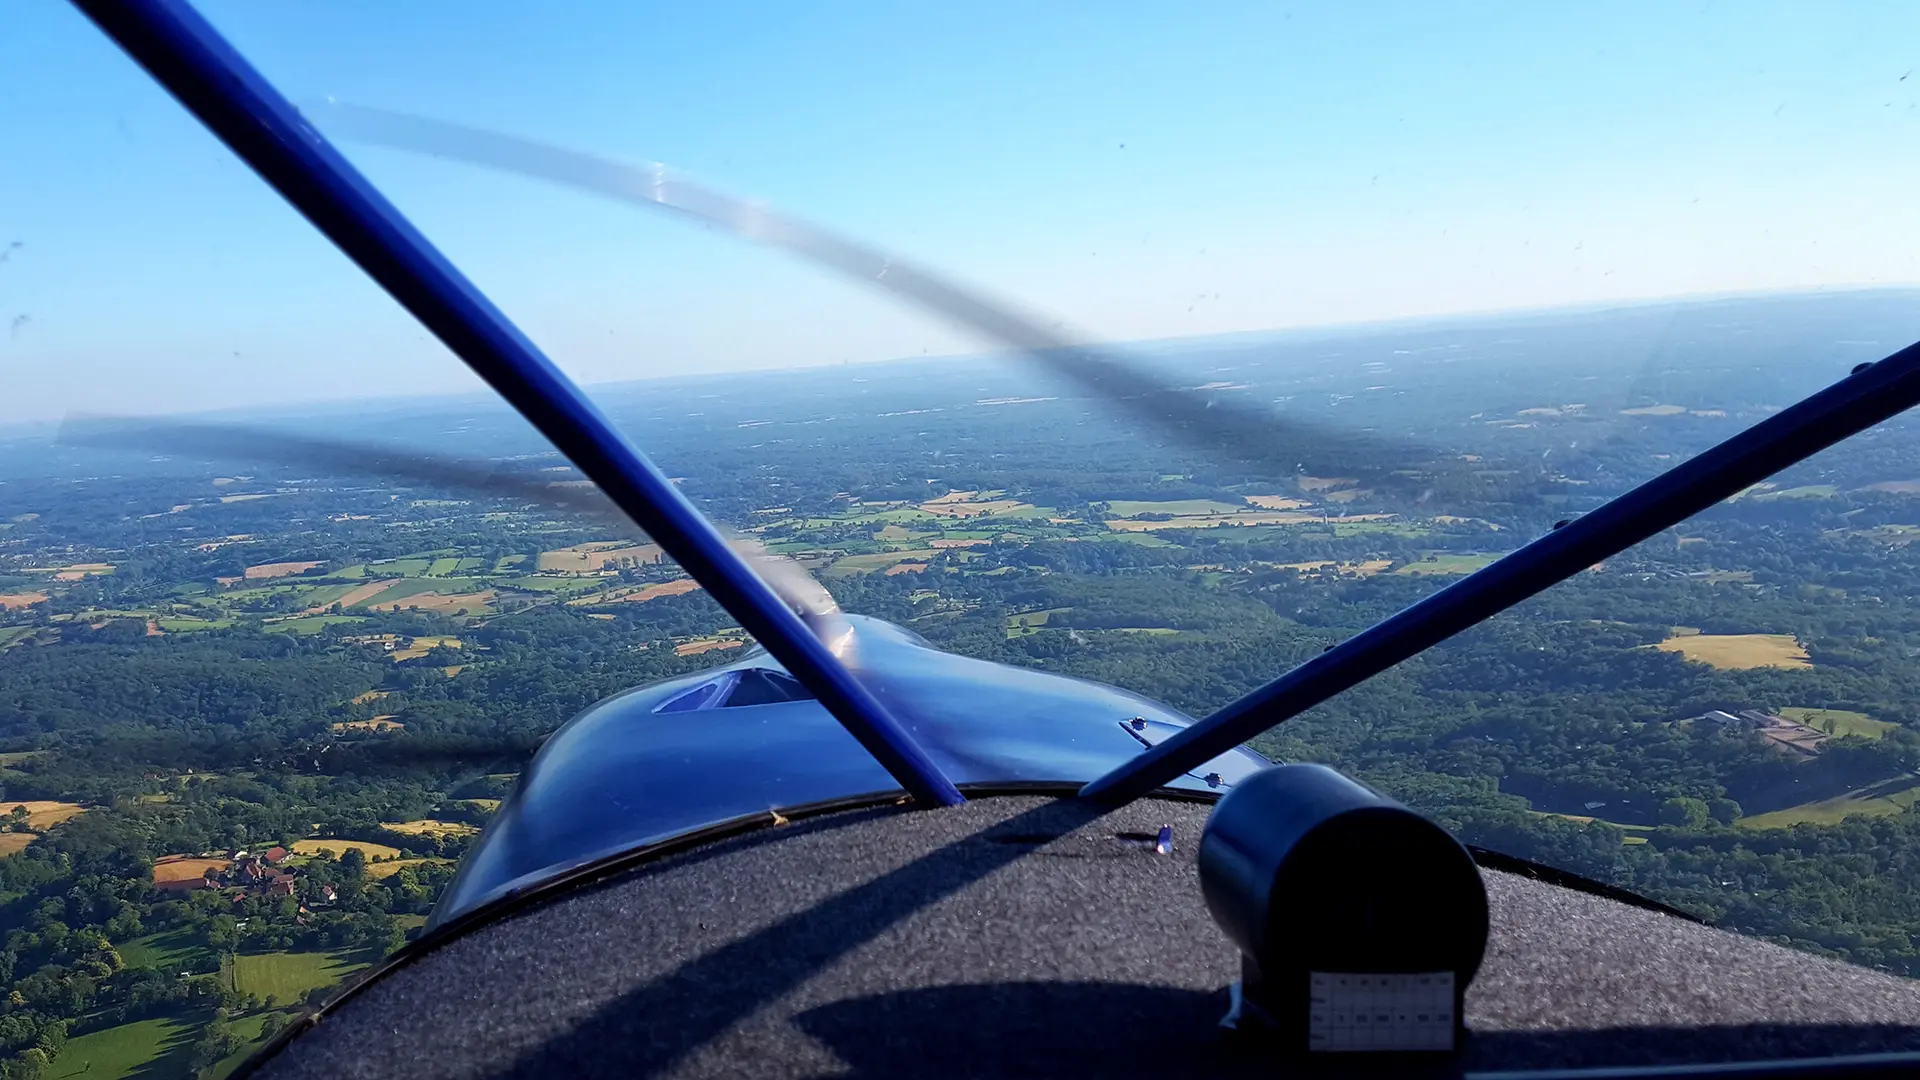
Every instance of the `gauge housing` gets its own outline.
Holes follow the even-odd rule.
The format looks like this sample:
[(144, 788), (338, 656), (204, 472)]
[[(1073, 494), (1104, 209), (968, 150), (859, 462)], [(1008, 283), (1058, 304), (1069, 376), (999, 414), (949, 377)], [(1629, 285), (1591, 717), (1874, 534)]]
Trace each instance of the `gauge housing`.
[(1323, 765), (1287, 765), (1266, 769), (1237, 783), (1217, 804), (1203, 833), (1198, 858), (1203, 895), (1214, 920), (1243, 953), (1243, 973), (1228, 1026), (1266, 1032), (1288, 1050), (1300, 1051), (1443, 1051), (1457, 1048), (1463, 1036), (1464, 993), (1483, 960), (1489, 929), (1486, 889), (1470, 853), (1438, 824)]

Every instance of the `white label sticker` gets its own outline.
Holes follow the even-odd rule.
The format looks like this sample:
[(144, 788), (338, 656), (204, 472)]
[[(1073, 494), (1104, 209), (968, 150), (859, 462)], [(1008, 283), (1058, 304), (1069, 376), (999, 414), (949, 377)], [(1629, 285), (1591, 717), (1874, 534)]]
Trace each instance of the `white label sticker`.
[(1363, 1051), (1447, 1051), (1454, 1047), (1454, 973), (1332, 973), (1310, 972), (1308, 1047), (1313, 1051), (1340, 1052)]

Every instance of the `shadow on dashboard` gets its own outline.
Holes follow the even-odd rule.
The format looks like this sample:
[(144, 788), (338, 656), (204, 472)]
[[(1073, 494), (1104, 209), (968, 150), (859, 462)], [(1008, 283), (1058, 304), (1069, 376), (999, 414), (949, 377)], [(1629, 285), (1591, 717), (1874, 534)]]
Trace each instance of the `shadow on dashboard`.
[[(1227, 993), (1105, 983), (984, 983), (911, 990), (835, 1002), (799, 1014), (794, 1023), (845, 1062), (852, 1077), (1032, 1077), (1071, 1075), (1273, 1075), (1273, 1058), (1227, 1041), (1216, 1024), (1227, 1008)], [(1677, 1065), (1835, 1057), (1920, 1050), (1920, 1027), (1900, 1025), (1820, 1025), (1754, 1024), (1729, 1026), (1474, 1032), (1456, 1062), (1410, 1072), (1404, 1060), (1370, 1069), (1357, 1058), (1326, 1059), (1327, 1074), (1449, 1077), (1486, 1071)], [(1314, 1076), (1322, 1069), (1295, 1067), (1291, 1074)]]

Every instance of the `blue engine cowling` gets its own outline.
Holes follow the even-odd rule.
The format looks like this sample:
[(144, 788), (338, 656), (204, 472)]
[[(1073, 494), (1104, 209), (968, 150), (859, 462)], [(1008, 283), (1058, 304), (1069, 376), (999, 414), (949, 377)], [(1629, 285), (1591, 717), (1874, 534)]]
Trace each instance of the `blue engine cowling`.
[[(592, 705), (555, 732), (529, 764), (433, 912), (434, 926), (572, 869), (703, 827), (774, 810), (899, 791), (890, 775), (768, 655), (757, 649), (725, 667), (628, 691)], [(962, 657), (937, 650), (916, 634), (883, 620), (847, 615), (851, 633), (841, 656), (956, 784), (1085, 783), (1193, 721), (1170, 707), (1107, 685)], [(1170, 785), (1199, 792), (1220, 791), (1270, 763), (1251, 751), (1236, 749)]]

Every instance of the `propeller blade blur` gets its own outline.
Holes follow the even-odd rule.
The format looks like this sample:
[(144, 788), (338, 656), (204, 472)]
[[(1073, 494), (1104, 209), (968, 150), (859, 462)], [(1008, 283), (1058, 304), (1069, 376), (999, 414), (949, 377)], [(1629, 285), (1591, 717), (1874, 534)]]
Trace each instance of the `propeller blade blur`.
[[(154, 420), (113, 420), (89, 418), (63, 424), (58, 441), (68, 445), (246, 460), (398, 481), (476, 497), (526, 501), (585, 516), (619, 522), (645, 536), (598, 488), (532, 474), (514, 472), (492, 464), (415, 451), (262, 430), (243, 426)], [(732, 543), (746, 553), (761, 576), (830, 648), (845, 649), (851, 633), (833, 596), (796, 561), (768, 551), (759, 541), (723, 529)]]
[(787, 252), (859, 282), (885, 290), (1016, 353), (1038, 367), (1192, 445), (1271, 470), (1272, 474), (1366, 475), (1373, 485), (1418, 491), (1430, 484), (1407, 465), (1430, 465), (1437, 456), (1413, 447), (1296, 419), (1220, 395), (1168, 386), (1168, 379), (1105, 350), (1088, 349), (1049, 322), (959, 284), (942, 274), (748, 201), (702, 186), (658, 163), (630, 164), (517, 137), (396, 112), (329, 101), (306, 106), (306, 114), (328, 131), (356, 141), (481, 166), (559, 184), (636, 206), (669, 210)]

